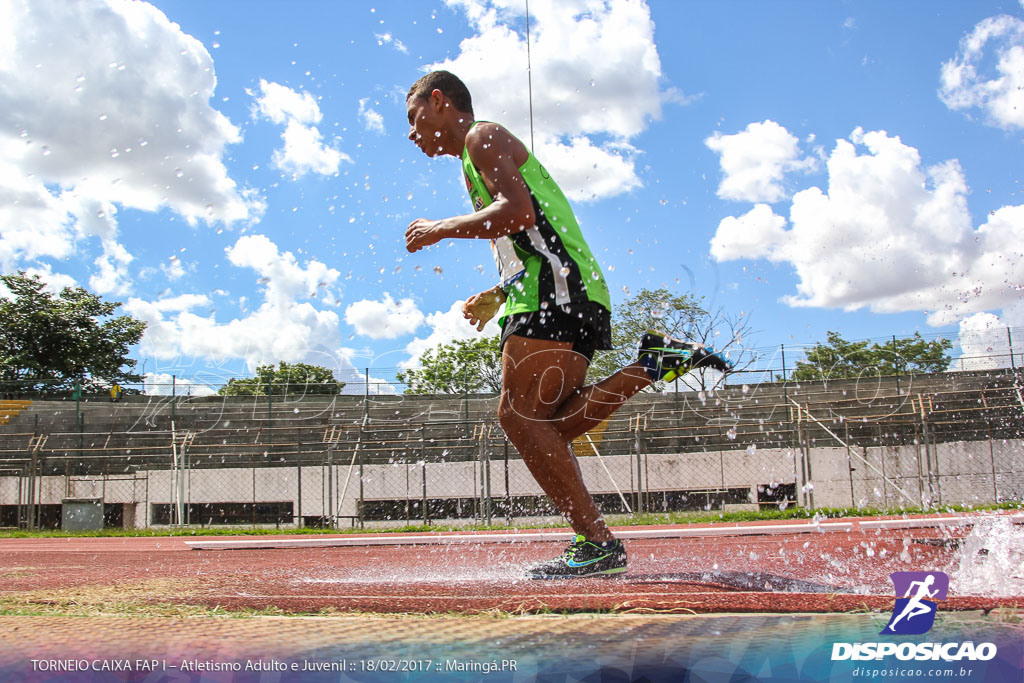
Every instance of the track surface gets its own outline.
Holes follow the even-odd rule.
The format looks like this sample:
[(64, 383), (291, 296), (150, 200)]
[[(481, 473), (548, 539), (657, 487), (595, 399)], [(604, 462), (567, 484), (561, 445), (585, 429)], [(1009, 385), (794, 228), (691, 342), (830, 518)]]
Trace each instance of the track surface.
[[(523, 565), (559, 554), (565, 544), (552, 542), (475, 542), (438, 545), (426, 534), (422, 545), (219, 550), (190, 550), (185, 538), (0, 539), (0, 598), (17, 598), (24, 603), (51, 604), (62, 596), (91, 591), (106, 591), (106, 599), (148, 604), (192, 605), (229, 610), (272, 609), (286, 613), (347, 612), (398, 613), (544, 613), (548, 611), (687, 614), (733, 612), (771, 613), (889, 611), (894, 601), (890, 572), (944, 570), (952, 576), (949, 598), (939, 605), (942, 610), (989, 610), (999, 607), (1024, 607), (1024, 595), (965, 594), (957, 591), (956, 573), (961, 563), (961, 544), (970, 527), (924, 528), (862, 531), (858, 527), (851, 531), (736, 536), (723, 529), (721, 537), (628, 539), (629, 572), (616, 578), (560, 581), (531, 581), (520, 578)], [(985, 563), (982, 555), (971, 561)]]

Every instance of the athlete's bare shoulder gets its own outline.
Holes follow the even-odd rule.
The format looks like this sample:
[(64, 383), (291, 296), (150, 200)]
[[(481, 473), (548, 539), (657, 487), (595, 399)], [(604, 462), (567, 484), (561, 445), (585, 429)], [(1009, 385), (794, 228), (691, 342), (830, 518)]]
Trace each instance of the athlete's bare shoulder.
[(468, 133), (466, 139), (466, 145), (472, 159), (483, 157), (494, 159), (499, 157), (510, 158), (517, 167), (525, 163), (529, 153), (525, 146), (510, 131), (500, 124), (491, 122), (478, 122)]

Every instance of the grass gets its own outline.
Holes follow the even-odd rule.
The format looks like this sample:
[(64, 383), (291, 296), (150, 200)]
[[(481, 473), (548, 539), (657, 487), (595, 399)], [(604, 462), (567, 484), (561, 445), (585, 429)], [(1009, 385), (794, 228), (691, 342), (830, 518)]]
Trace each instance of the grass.
[[(498, 531), (516, 529), (550, 528), (561, 525), (548, 523), (506, 524), (492, 524), (466, 523), (429, 525), (413, 524), (384, 528), (272, 528), (244, 526), (193, 527), (128, 529), (112, 528), (94, 531), (67, 532), (58, 530), (38, 530), (8, 529), (0, 530), (0, 538), (140, 537), (220, 536), (235, 535), (257, 536), (268, 535), (299, 535), (481, 531)], [(909, 515), (931, 513), (973, 512), (1024, 509), (1024, 504), (1017, 502), (974, 506), (954, 505), (928, 509), (915, 507), (890, 508), (821, 508), (814, 510), (796, 507), (784, 509), (748, 510), (723, 512), (706, 511), (656, 513), (638, 513), (630, 515), (609, 514), (604, 517), (612, 526), (633, 526), (699, 523), (736, 523), (740, 522), (805, 519), (831, 519), (843, 517)]]

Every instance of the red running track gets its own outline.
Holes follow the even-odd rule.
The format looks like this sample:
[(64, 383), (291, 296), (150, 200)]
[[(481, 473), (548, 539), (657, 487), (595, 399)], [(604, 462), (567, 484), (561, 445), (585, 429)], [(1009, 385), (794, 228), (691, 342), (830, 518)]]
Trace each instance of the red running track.
[[(540, 541), (522, 542), (475, 541), (438, 544), (437, 535), (423, 534), (423, 545), (400, 545), (220, 550), (194, 550), (186, 543), (195, 537), (133, 538), (0, 539), (0, 596), (26, 595), (41, 602), (79, 588), (109, 588), (149, 602), (240, 609), (274, 608), (287, 612), (316, 612), (327, 608), (347, 612), (402, 613), (529, 613), (551, 611), (603, 611), (648, 613), (789, 612), (839, 612), (892, 609), (894, 598), (890, 572), (944, 570), (951, 576), (950, 595), (939, 609), (968, 610), (1024, 606), (1024, 591), (1003, 588), (994, 595), (983, 589), (958, 590), (959, 578), (969, 569), (975, 587), (978, 574), (999, 569), (984, 553), (963, 559), (972, 525), (864, 530), (856, 519), (849, 530), (738, 535), (726, 525), (707, 525), (721, 535), (674, 538), (638, 538), (625, 541), (630, 558), (629, 573), (614, 578), (532, 581), (521, 578), (522, 565), (559, 554), (565, 542)], [(794, 521), (794, 529), (807, 527)]]

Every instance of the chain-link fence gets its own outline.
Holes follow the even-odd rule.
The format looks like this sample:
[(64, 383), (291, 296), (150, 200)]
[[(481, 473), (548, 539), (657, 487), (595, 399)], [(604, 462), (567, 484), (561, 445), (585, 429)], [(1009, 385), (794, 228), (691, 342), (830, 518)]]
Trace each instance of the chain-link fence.
[[(126, 394), (115, 404), (104, 396), (62, 400), (7, 400), (0, 412), (0, 527), (60, 527), (82, 501), (101, 506), (106, 526), (231, 525), (295, 527), (373, 526), (474, 520), (485, 524), (549, 521), (558, 514), (496, 422), (497, 396), (410, 396), (370, 393), (360, 395), (278, 395), (243, 397)], [(1000, 502), (1024, 498), (1022, 373), (1012, 368), (809, 382), (773, 381), (731, 384), (703, 392), (674, 387), (635, 396), (612, 417), (573, 443), (583, 478), (605, 513), (805, 507), (927, 507)]]
[[(707, 391), (726, 386), (787, 382), (794, 380), (801, 366), (810, 363), (808, 353), (814, 351), (815, 345), (782, 344), (774, 346), (746, 346), (743, 339), (712, 339), (734, 364), (734, 368), (726, 377), (713, 371), (691, 373), (670, 384), (658, 388), (672, 392)], [(87, 384), (81, 388), (81, 398), (92, 402), (108, 400), (129, 400), (139, 396), (186, 400), (224, 394), (227, 387), (238, 380), (252, 381), (222, 367), (199, 368), (176, 363), (148, 371), (143, 367), (140, 373), (145, 379), (139, 383), (121, 382), (119, 398), (114, 398), (109, 385)], [(1014, 370), (1024, 367), (1024, 328), (991, 327), (977, 330), (961, 330), (955, 339), (939, 334), (917, 335), (922, 343), (948, 343), (943, 355), (949, 359), (948, 372)], [(913, 359), (905, 358), (904, 338), (889, 336), (850, 341), (876, 350), (875, 358), (881, 358), (885, 363), (839, 363), (834, 367), (819, 367), (819, 375), (825, 379), (864, 378), (887, 376), (908, 379), (919, 371), (913, 367)], [(354, 367), (347, 364), (333, 369), (343, 395), (364, 398), (405, 395), (409, 387), (401, 378), (409, 373), (409, 368), (387, 367)], [(0, 395), (5, 399), (23, 399), (74, 400), (75, 388), (70, 380), (59, 381), (34, 380), (30, 382), (0, 381)], [(253, 385), (247, 391), (268, 398), (270, 406), (278, 399), (311, 398), (333, 392), (334, 384), (275, 383), (269, 386)]]

